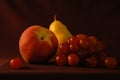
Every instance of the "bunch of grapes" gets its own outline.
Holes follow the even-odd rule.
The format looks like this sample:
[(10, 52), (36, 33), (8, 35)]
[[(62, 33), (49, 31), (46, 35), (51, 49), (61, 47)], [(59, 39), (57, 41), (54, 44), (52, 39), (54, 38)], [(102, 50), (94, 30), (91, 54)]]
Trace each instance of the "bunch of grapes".
[(69, 66), (67, 65), (72, 66), (80, 66), (93, 67), (97, 67), (104, 66), (110, 68), (116, 68), (117, 62), (117, 60), (113, 57), (108, 57), (105, 52), (105, 45), (101, 42), (103, 41), (98, 40), (95, 36), (89, 36), (85, 34), (78, 34), (76, 35), (75, 35), (71, 37), (65, 42), (59, 45), (59, 49), (58, 53), (56, 57), (56, 64), (62, 66), (67, 66), (65, 65)]

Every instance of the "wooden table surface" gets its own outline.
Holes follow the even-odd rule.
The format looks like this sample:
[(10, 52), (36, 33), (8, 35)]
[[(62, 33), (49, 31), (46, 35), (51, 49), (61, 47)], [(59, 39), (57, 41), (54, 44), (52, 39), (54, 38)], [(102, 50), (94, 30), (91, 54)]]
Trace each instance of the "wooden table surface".
[(120, 68), (116, 69), (111, 69), (99, 68), (95, 68), (79, 67), (70, 67), (68, 66), (64, 67), (60, 66), (56, 66), (56, 65), (51, 63), (47, 64), (28, 64), (24, 63), (24, 67), (21, 69), (11, 69), (9, 64), (10, 58), (1, 58), (0, 61), (0, 80), (12, 79), (13, 80), (20, 80), (24, 79), (29, 80), (120, 80)]

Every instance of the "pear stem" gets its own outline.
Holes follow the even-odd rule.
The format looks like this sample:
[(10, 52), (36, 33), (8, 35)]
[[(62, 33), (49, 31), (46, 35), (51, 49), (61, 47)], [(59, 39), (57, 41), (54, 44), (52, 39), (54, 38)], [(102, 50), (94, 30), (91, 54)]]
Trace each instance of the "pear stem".
[(56, 21), (56, 13), (54, 16), (54, 20)]

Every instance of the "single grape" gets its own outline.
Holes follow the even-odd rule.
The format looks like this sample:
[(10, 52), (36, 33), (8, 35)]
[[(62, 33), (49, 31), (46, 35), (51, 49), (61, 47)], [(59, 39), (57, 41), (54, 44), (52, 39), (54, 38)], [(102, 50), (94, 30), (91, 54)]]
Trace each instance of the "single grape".
[(117, 59), (113, 57), (106, 57), (104, 63), (105, 67), (112, 69), (116, 68), (118, 63)]
[(92, 56), (90, 58), (89, 56), (86, 60), (86, 63), (88, 67), (96, 67), (98, 63), (98, 61), (96, 57)]
[(71, 66), (78, 66), (80, 63), (80, 58), (77, 54), (73, 53), (70, 53), (68, 56), (68, 64)]
[(10, 60), (10, 67), (13, 69), (18, 69), (22, 68), (23, 64), (22, 60), (19, 58), (17, 57)]
[(79, 45), (79, 39), (75, 36), (70, 37), (67, 41), (70, 45), (71, 44), (78, 46), (76, 45)]
[(65, 42), (59, 45), (59, 51), (64, 54), (68, 54), (70, 50), (69, 43), (67, 42)]
[(70, 44), (70, 52), (74, 52), (75, 53), (79, 52), (79, 46), (74, 44)]
[(89, 37), (85, 34), (82, 34), (80, 33), (75, 36), (80, 40), (82, 40), (87, 38)]
[(79, 45), (81, 48), (85, 48), (89, 47), (89, 40), (87, 39), (83, 39), (79, 40)]
[(78, 53), (79, 56), (82, 57), (86, 57), (84, 56), (88, 55), (88, 49), (80, 49)]
[(94, 36), (90, 36), (88, 37), (89, 41), (89, 44), (92, 46), (96, 46), (97, 42), (97, 38)]
[(56, 64), (60, 66), (63, 66), (67, 65), (67, 55), (64, 54), (60, 54), (56, 56)]

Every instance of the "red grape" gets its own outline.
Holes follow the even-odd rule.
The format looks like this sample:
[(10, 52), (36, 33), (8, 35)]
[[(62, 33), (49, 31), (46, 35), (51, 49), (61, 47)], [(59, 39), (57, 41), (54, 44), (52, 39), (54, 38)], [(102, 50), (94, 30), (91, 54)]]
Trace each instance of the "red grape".
[(80, 63), (80, 57), (76, 54), (74, 53), (70, 53), (68, 56), (68, 64), (72, 66), (78, 66)]
[(89, 39), (89, 43), (91, 46), (95, 46), (97, 43), (97, 38), (94, 36), (89, 36), (88, 39)]
[(79, 44), (81, 48), (85, 48), (89, 47), (89, 40), (87, 39), (81, 39), (79, 42)]
[(73, 52), (77, 53), (79, 50), (79, 46), (74, 44), (70, 44), (70, 51)]
[(86, 39), (88, 36), (85, 34), (80, 34), (80, 33), (75, 36), (80, 40)]
[(105, 60), (104, 64), (105, 66), (106, 67), (111, 69), (116, 68), (118, 63), (116, 59), (113, 57), (106, 57)]
[(23, 67), (22, 66), (23, 64), (21, 59), (17, 57), (18, 58), (15, 58), (11, 59), (10, 63), (10, 67), (14, 69), (18, 69)]
[(64, 54), (68, 54), (70, 50), (69, 43), (67, 42), (65, 42), (61, 44), (60, 43), (59, 48), (60, 52)]
[(83, 57), (87, 55), (88, 54), (88, 50), (86, 49), (80, 49), (78, 53), (80, 57)]
[(71, 44), (73, 44), (77, 46), (79, 44), (79, 40), (76, 36), (72, 36), (72, 37), (68, 39), (68, 43)]
[(86, 63), (88, 67), (96, 67), (98, 63), (98, 61), (96, 57), (92, 56), (90, 58), (89, 56), (86, 60)]
[(56, 64), (60, 66), (63, 66), (67, 65), (67, 55), (64, 54), (60, 54), (56, 56)]

